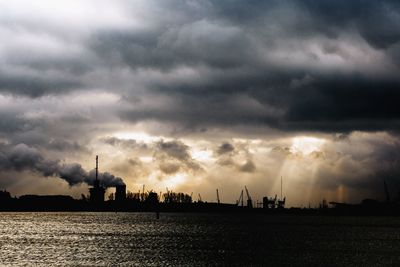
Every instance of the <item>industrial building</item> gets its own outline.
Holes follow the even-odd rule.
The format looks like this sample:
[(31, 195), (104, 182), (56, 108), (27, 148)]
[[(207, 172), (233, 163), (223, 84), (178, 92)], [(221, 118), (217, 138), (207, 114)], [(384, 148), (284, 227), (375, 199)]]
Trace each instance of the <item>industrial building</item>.
[(115, 190), (115, 200), (118, 202), (122, 202), (126, 200), (126, 185), (122, 184), (124, 185), (116, 185)]

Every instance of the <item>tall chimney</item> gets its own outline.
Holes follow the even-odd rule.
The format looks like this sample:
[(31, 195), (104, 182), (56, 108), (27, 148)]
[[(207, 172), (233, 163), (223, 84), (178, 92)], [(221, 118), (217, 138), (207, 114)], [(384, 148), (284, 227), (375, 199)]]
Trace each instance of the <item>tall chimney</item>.
[(98, 179), (98, 155), (96, 155), (96, 175), (95, 178), (97, 182)]

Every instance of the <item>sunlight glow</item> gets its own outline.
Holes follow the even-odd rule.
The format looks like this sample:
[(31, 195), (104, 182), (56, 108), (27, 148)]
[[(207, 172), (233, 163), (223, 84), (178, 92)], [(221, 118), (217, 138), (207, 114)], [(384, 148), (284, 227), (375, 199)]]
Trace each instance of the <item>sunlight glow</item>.
[(194, 160), (201, 161), (211, 161), (212, 159), (212, 155), (213, 155), (212, 151), (208, 150), (192, 150), (191, 153), (191, 155)]
[(164, 182), (165, 186), (172, 189), (185, 182), (187, 177), (187, 174), (183, 173), (177, 173), (173, 175), (166, 178), (165, 178)]
[(163, 138), (159, 137), (160, 136), (152, 136), (146, 133), (142, 132), (118, 132), (120, 133), (116, 133), (114, 136), (120, 139), (131, 140), (142, 141), (140, 142), (149, 143), (154, 142)]
[(143, 156), (139, 157), (140, 160), (145, 163), (151, 163), (153, 161), (153, 157), (147, 156)]
[(294, 153), (301, 153), (305, 155), (311, 154), (312, 152), (316, 151), (320, 151), (321, 147), (325, 144), (326, 140), (319, 138), (313, 137), (304, 136), (300, 137), (296, 137), (292, 139), (292, 144), (290, 148), (290, 150)]

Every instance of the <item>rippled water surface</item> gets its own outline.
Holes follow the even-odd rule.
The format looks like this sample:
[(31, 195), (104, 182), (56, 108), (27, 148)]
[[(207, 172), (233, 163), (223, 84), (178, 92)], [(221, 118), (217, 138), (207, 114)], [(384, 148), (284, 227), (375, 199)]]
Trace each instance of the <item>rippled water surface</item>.
[(0, 213), (0, 266), (167, 266), (213, 266), (217, 265), (234, 266), (268, 266), (287, 265), (314, 266), (383, 266), (400, 264), (400, 218), (349, 217), (279, 216), (218, 214), (161, 214), (160, 219), (151, 213)]

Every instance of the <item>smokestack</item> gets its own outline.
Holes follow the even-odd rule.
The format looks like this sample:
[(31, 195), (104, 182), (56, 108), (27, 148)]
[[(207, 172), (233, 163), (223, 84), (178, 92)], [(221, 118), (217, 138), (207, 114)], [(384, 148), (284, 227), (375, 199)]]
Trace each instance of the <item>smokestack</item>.
[(96, 155), (96, 170), (95, 179), (97, 182), (98, 178), (98, 155)]

